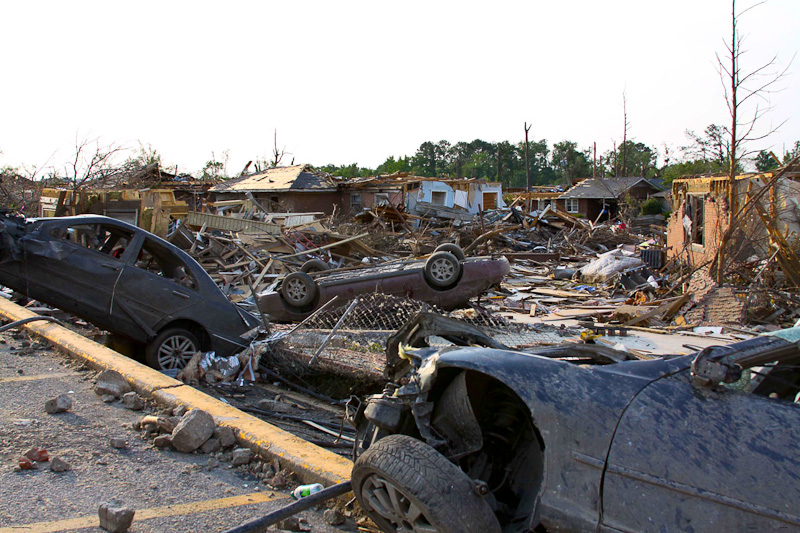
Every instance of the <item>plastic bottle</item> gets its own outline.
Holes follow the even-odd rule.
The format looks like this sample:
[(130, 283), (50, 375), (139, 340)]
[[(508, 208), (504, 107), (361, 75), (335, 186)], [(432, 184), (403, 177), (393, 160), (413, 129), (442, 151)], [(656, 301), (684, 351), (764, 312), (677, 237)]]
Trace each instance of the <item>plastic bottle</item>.
[(313, 484), (303, 485), (296, 487), (292, 492), (292, 496), (296, 499), (300, 499), (311, 495), (321, 491), (325, 487), (318, 483)]

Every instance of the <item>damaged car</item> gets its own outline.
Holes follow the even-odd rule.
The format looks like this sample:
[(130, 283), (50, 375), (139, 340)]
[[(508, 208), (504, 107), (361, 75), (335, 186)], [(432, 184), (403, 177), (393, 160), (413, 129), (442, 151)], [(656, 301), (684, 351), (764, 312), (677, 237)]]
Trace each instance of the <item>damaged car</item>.
[(232, 304), (198, 263), (183, 251), (155, 235), (129, 224), (109, 217), (89, 215), (33, 219), (4, 215), (0, 219), (0, 283), (28, 297), (59, 308), (140, 346), (146, 364), (163, 371), (173, 371), (182, 368), (197, 351), (214, 351), (219, 356), (226, 357), (242, 350), (258, 332), (259, 322), (256, 317)]
[[(573, 344), (544, 348), (531, 353), (507, 350), (469, 325), (435, 315), (421, 314), (392, 337), (387, 348), (391, 381), (384, 392), (348, 406), (348, 416), (359, 432), (358, 456), (352, 472), (353, 490), (366, 514), (384, 531), (493, 532), (562, 531), (784, 531), (800, 529), (800, 404), (796, 403), (800, 389), (800, 328), (785, 330), (728, 345), (707, 348), (695, 354), (638, 360), (626, 353), (595, 344)], [(457, 346), (428, 347), (428, 338), (446, 339)]]
[(302, 271), (289, 274), (273, 287), (258, 296), (258, 307), (274, 321), (285, 322), (302, 320), (334, 298), (339, 297), (343, 302), (364, 294), (377, 293), (411, 298), (435, 305), (445, 310), (466, 306), (472, 297), (479, 295), (492, 286), (498, 284), (510, 271), (510, 266), (506, 257), (466, 257), (460, 247), (454, 244), (445, 244), (440, 246), (426, 259), (395, 262), (353, 270), (326, 272), (324, 262), (311, 260), (304, 266)]

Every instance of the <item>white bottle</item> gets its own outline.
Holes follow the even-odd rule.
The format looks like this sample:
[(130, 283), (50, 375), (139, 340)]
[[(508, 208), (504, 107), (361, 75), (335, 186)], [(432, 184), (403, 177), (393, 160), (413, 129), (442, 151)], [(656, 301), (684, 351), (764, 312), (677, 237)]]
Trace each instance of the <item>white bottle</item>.
[(301, 485), (299, 486), (292, 491), (292, 496), (296, 499), (300, 499), (311, 495), (321, 491), (324, 487), (319, 483), (313, 483), (315, 484)]

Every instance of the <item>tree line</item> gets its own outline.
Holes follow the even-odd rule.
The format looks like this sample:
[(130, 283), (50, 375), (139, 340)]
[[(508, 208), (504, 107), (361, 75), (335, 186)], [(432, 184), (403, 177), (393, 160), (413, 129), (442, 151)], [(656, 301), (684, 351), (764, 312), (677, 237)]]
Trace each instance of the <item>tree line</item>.
[[(712, 123), (702, 133), (686, 130), (687, 144), (675, 150), (665, 145), (660, 149), (630, 139), (601, 154), (593, 154), (593, 147), (579, 147), (576, 142), (566, 140), (551, 144), (545, 139), (529, 141), (528, 146), (531, 185), (569, 184), (574, 180), (589, 177), (640, 177), (662, 179), (667, 183), (682, 176), (729, 172), (729, 149), (724, 127)], [(405, 172), (428, 177), (451, 178), (476, 178), (500, 182), (507, 187), (526, 187), (525, 142), (488, 142), (477, 139), (471, 142), (426, 141), (421, 144), (414, 154), (397, 157), (391, 156), (375, 168), (362, 167), (355, 163), (347, 165), (326, 165), (315, 168), (341, 177), (362, 177)], [(755, 156), (736, 164), (739, 171), (745, 171), (744, 164), (761, 172), (776, 168), (800, 153), (800, 140), (780, 156), (766, 150), (758, 151)]]

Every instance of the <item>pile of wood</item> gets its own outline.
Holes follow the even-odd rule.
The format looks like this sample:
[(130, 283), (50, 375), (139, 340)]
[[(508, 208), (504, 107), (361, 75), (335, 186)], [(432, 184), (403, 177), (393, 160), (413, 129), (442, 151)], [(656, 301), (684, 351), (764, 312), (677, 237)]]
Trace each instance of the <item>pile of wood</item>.
[(239, 302), (268, 288), (277, 278), (301, 269), (303, 264), (311, 260), (322, 260), (330, 269), (363, 265), (362, 258), (379, 255), (376, 251), (361, 242), (366, 233), (355, 236), (343, 235), (326, 230), (319, 222), (285, 229), (278, 235), (261, 232), (255, 233), (248, 231), (224, 231), (181, 224), (168, 240), (188, 252), (207, 272), (233, 302)]

